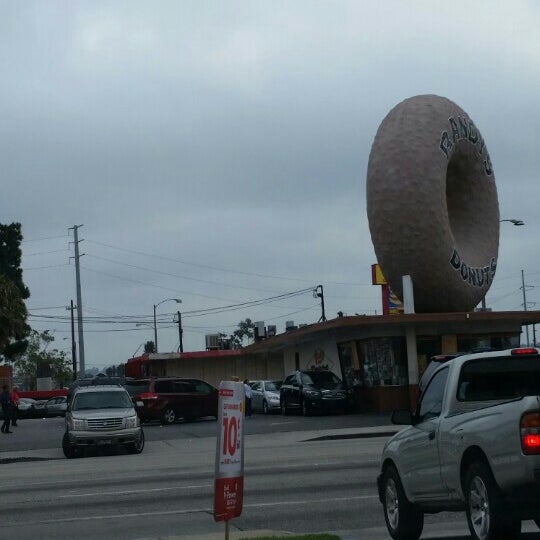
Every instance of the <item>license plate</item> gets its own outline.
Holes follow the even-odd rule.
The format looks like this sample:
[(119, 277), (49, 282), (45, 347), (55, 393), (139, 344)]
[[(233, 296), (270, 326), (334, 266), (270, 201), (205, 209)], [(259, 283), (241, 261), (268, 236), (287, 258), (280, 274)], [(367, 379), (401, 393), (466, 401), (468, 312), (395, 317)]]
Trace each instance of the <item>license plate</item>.
[(98, 440), (97, 443), (99, 445), (110, 445), (112, 444), (112, 440), (107, 439), (105, 440)]

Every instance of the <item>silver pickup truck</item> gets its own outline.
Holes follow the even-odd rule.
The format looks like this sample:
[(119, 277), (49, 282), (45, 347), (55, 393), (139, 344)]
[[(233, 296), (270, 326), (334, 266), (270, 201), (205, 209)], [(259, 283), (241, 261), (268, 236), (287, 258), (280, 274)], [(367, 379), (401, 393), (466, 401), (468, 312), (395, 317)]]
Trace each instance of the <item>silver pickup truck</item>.
[(522, 520), (534, 520), (540, 528), (540, 350), (535, 348), (518, 348), (509, 350), (460, 356), (443, 364), (433, 373), (420, 398), (415, 411), (395, 411), (392, 416), (393, 423), (409, 426), (390, 439), (383, 450), (378, 488), (387, 526), (392, 537), (397, 540), (417, 540), (422, 534), (425, 513), (436, 513), (442, 511), (466, 511), (470, 533), (475, 540), (506, 540), (519, 537)]

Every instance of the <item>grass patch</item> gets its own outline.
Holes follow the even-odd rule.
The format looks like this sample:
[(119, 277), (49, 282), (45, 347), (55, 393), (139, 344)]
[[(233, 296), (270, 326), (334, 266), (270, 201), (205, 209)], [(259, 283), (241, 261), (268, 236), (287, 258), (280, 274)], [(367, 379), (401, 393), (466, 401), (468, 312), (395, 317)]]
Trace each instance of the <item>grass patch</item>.
[(239, 540), (340, 540), (338, 536), (326, 534), (309, 534), (305, 535), (298, 535), (276, 536), (272, 536), (252, 538), (242, 538)]

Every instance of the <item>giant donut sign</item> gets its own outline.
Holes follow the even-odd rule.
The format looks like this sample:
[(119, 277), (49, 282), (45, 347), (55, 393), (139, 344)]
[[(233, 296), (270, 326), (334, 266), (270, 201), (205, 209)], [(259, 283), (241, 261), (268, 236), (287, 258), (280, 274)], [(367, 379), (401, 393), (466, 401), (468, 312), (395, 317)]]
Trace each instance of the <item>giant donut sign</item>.
[(402, 275), (410, 275), (414, 286), (415, 308), (418, 312), (471, 311), (484, 297), (492, 282), (496, 271), (499, 239), (499, 206), (492, 163), (484, 140), (471, 118), (458, 106), (448, 99), (433, 95), (423, 95), (407, 99), (391, 110), (382, 122), (375, 137), (370, 154), (367, 175), (367, 208), (370, 231), (378, 262), (392, 290), (403, 300)]

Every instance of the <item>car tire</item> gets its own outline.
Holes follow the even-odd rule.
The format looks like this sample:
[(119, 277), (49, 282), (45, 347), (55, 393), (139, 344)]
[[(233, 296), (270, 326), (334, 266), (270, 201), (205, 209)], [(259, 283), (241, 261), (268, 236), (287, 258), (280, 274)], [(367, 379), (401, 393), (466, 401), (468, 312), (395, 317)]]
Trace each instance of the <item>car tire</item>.
[(62, 448), (65, 458), (72, 459), (78, 457), (80, 453), (76, 446), (70, 443), (66, 432), (63, 437), (62, 444)]
[(311, 411), (308, 406), (305, 400), (303, 400), (302, 405), (302, 414), (305, 418), (306, 417), (311, 415)]
[(521, 521), (517, 516), (509, 515), (504, 506), (504, 501), (490, 468), (485, 461), (475, 461), (467, 472), (465, 483), (466, 511), (468, 523), (471, 535), (474, 540), (508, 540), (519, 537), (521, 532)]
[(284, 401), (282, 401), (280, 405), (281, 410), (281, 414), (285, 416), (289, 415), (289, 410), (286, 405)]
[(383, 477), (383, 499), (384, 515), (387, 527), (390, 534), (394, 540), (418, 540), (422, 533), (424, 522), (424, 513), (416, 506), (410, 503), (407, 498), (398, 473), (394, 466), (390, 466), (386, 468)]
[(165, 424), (173, 424), (176, 420), (176, 413), (174, 409), (170, 407), (167, 407), (164, 411), (162, 417), (162, 423)]
[(139, 454), (143, 451), (145, 443), (144, 431), (141, 430), (141, 435), (138, 441), (134, 443), (128, 444), (127, 449), (128, 453), (133, 454)]
[(268, 415), (269, 413), (268, 405), (266, 400), (263, 400), (262, 406), (262, 410), (263, 414)]

